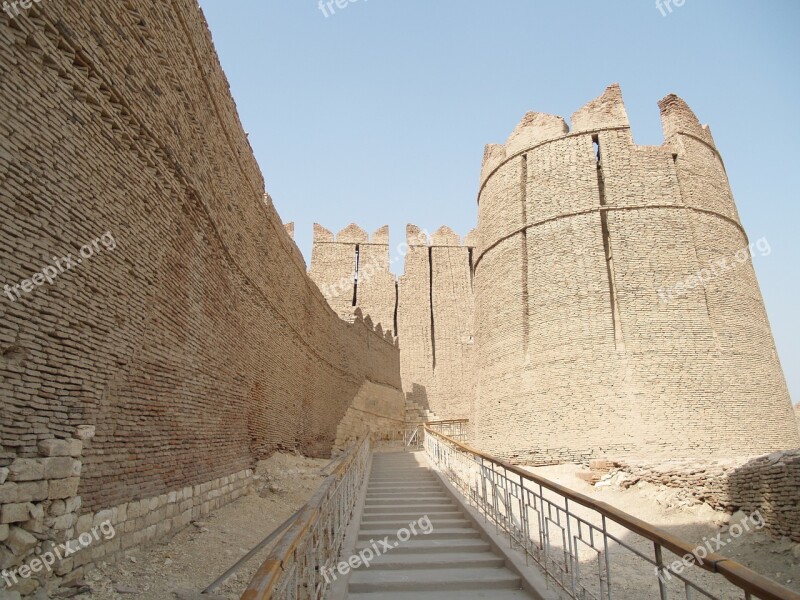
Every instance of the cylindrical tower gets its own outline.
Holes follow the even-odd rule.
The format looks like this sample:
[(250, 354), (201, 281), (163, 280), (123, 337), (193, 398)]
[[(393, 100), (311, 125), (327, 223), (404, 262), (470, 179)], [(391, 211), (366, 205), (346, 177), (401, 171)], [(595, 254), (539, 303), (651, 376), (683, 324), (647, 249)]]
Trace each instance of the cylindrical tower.
[(475, 307), (477, 387), (473, 420), (476, 445), (506, 457), (536, 463), (583, 459), (592, 456), (721, 455), (761, 453), (800, 445), (788, 393), (752, 265), (751, 253), (766, 252), (765, 243), (750, 244), (739, 220), (723, 164), (710, 133), (679, 98), (671, 95), (660, 103), (666, 140), (662, 147), (635, 146), (618, 85), (573, 114), (571, 133), (562, 118), (538, 113), (527, 114), (504, 146), (492, 145), (486, 148), (479, 195), (478, 247), (475, 253)]

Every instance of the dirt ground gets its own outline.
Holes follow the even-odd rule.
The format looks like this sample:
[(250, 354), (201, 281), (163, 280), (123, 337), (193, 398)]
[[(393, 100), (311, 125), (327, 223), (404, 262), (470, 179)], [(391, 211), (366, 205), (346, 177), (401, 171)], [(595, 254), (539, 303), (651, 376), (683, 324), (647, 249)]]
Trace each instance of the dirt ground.
[[(697, 504), (687, 500), (675, 490), (663, 486), (640, 482), (627, 489), (613, 485), (593, 486), (578, 478), (577, 473), (587, 470), (579, 465), (560, 465), (527, 469), (593, 498), (609, 504), (698, 546), (720, 533), (725, 546), (714, 551), (741, 564), (800, 593), (800, 546), (787, 539), (775, 539), (765, 532), (759, 531), (749, 522), (752, 531), (735, 538), (730, 535), (726, 522), (733, 525), (746, 518), (741, 512), (731, 516), (714, 510), (706, 504)], [(614, 588), (622, 588), (623, 594), (615, 594), (615, 600), (640, 600), (658, 596), (653, 568), (622, 547), (612, 543), (610, 550)], [(702, 572), (697, 581), (721, 598), (740, 598), (721, 577)], [(653, 556), (653, 544), (627, 532), (621, 527), (610, 526), (610, 530), (622, 540), (648, 556)], [(669, 584), (670, 596), (683, 598), (683, 586), (673, 579)], [(594, 523), (596, 512), (579, 511), (582, 516)], [(586, 555), (588, 564), (596, 557), (590, 550)], [(665, 553), (665, 561), (674, 561), (677, 557)], [(587, 568), (586, 573), (591, 575), (592, 569)]]
[(88, 600), (192, 600), (196, 598), (237, 600), (270, 549), (263, 550), (212, 595), (199, 597), (199, 593), (262, 540), (307, 501), (323, 480), (320, 470), (330, 461), (285, 454), (277, 454), (257, 466), (254, 487), (252, 492), (189, 526), (170, 539), (125, 552), (117, 557), (114, 563), (102, 563), (84, 579), (92, 591), (75, 597)]

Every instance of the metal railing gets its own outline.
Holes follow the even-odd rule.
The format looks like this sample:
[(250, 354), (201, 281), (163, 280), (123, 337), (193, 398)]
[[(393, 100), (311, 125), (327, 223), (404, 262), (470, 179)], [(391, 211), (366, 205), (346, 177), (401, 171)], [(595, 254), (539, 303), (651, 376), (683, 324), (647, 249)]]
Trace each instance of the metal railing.
[(365, 437), (348, 450), (345, 457), (323, 483), (288, 530), (277, 543), (266, 560), (256, 573), (240, 600), (317, 600), (323, 598), (329, 585), (323, 574), (325, 569), (329, 569), (336, 564), (361, 486), (365, 477), (371, 449), (369, 437)]
[(583, 600), (602, 600), (687, 599), (800, 600), (800, 595), (719, 554), (704, 552), (683, 540), (613, 507), (464, 445), (424, 425), (424, 447), (432, 465), (450, 480), (482, 515), (508, 537), (510, 544), (539, 566), (553, 582), (571, 598)]
[(469, 423), (469, 419), (454, 419), (450, 420), (429, 421), (425, 423), (430, 429), (450, 438), (462, 442), (466, 442), (467, 436), (467, 427)]
[(467, 427), (469, 423), (469, 419), (456, 419), (454, 420), (446, 420), (430, 421), (411, 426), (406, 428), (404, 438), (404, 444), (406, 448), (413, 449), (421, 449), (423, 445), (424, 434), (423, 427), (426, 426), (436, 432), (458, 441), (465, 442), (467, 437)]

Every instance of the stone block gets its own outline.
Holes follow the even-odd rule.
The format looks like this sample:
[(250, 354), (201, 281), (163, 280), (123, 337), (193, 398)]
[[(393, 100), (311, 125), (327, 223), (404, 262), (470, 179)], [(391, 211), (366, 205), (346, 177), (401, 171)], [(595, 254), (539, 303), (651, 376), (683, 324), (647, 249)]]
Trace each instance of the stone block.
[(0, 504), (4, 504), (17, 502), (17, 488), (18, 484), (11, 482), (7, 482), (7, 483), (0, 485)]
[(93, 514), (90, 513), (82, 515), (77, 519), (75, 527), (76, 532), (77, 536), (83, 533), (88, 533), (91, 529), (93, 525)]
[(69, 445), (69, 456), (76, 458), (82, 456), (84, 444), (82, 440), (78, 439), (68, 439)]
[(140, 501), (133, 501), (128, 503), (127, 510), (127, 519), (135, 519), (141, 516)]
[(66, 502), (61, 499), (57, 499), (52, 502), (49, 511), (50, 516), (56, 517), (64, 515), (67, 512), (66, 507)]
[(75, 496), (77, 497), (80, 478), (76, 477), (49, 481), (48, 486), (48, 497), (51, 499), (63, 499)]
[(9, 470), (7, 467), (4, 467), (0, 468), (0, 485), (4, 484), (6, 481), (9, 475)]
[(48, 496), (48, 486), (47, 481), (40, 480), (38, 481), (28, 481), (17, 484), (17, 502), (33, 502), (46, 500)]
[(69, 574), (73, 569), (74, 565), (74, 558), (70, 557), (59, 561), (55, 568), (56, 574), (60, 576), (65, 576)]
[(78, 512), (82, 505), (82, 499), (80, 496), (77, 496), (66, 499), (65, 506), (65, 512)]
[(10, 528), (9, 524), (4, 524), (0, 525), (0, 542), (4, 542), (8, 537), (10, 530)]
[(42, 459), (16, 458), (9, 466), (9, 480), (15, 482), (31, 481), (40, 480), (45, 478), (45, 470)]
[(11, 551), (15, 556), (19, 557), (23, 556), (38, 544), (38, 540), (30, 533), (19, 527), (11, 527), (8, 538), (6, 539), (4, 543)]
[(45, 532), (44, 519), (31, 519), (21, 524), (21, 527), (27, 531), (34, 534), (42, 534)]
[(4, 570), (18, 565), (21, 563), (21, 559), (17, 557), (7, 548), (3, 545), (0, 545), (0, 570)]
[(29, 505), (26, 503), (14, 503), (3, 505), (0, 509), (0, 524), (20, 523), (29, 520), (30, 516)]
[(49, 517), (45, 519), (45, 525), (57, 531), (64, 531), (70, 529), (75, 525), (76, 517), (75, 513), (68, 513), (57, 517)]
[(49, 457), (61, 457), (70, 456), (71, 445), (69, 440), (55, 439), (50, 439), (46, 440), (39, 441), (38, 448), (39, 452), (42, 456)]
[(33, 519), (43, 519), (45, 515), (44, 505), (40, 504), (28, 503), (28, 507), (29, 513)]
[(65, 479), (74, 476), (74, 467), (73, 463), (78, 461), (67, 456), (63, 457), (54, 457), (41, 459), (44, 464), (44, 474), (46, 479)]
[(107, 521), (113, 523), (113, 519), (114, 515), (113, 509), (105, 509), (95, 513), (93, 520), (93, 526), (98, 526)]

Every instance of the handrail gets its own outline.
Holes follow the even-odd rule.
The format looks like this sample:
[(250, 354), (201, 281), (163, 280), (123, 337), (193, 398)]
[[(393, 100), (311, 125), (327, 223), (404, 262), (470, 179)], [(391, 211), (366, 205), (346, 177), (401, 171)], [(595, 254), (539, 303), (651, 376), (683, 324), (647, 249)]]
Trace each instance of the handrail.
[[(322, 580), (323, 567), (335, 564), (365, 471), (370, 447), (369, 436), (365, 436), (347, 451), (346, 458), (339, 463), (304, 507), (299, 515), (273, 548), (268, 557), (255, 574), (240, 600), (269, 600), (273, 598), (298, 597), (297, 588), (305, 588), (302, 598), (322, 599), (328, 584)], [(314, 562), (322, 556), (322, 563)]]
[(529, 480), (567, 499), (589, 508), (647, 539), (669, 550), (679, 556), (692, 555), (695, 559), (695, 564), (707, 571), (720, 574), (730, 582), (749, 594), (755, 594), (762, 600), (800, 600), (800, 595), (736, 562), (716, 553), (709, 553), (703, 558), (696, 553), (697, 547), (661, 529), (603, 502), (599, 501), (535, 474), (524, 470), (503, 460), (470, 447), (423, 424), (425, 434), (440, 438), (448, 443), (464, 452), (480, 458), (518, 476), (523, 480)]

